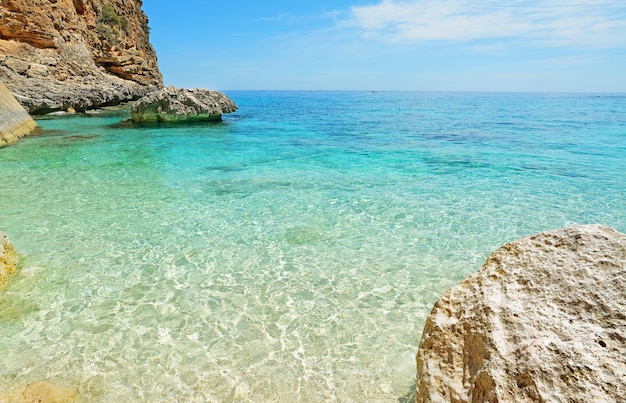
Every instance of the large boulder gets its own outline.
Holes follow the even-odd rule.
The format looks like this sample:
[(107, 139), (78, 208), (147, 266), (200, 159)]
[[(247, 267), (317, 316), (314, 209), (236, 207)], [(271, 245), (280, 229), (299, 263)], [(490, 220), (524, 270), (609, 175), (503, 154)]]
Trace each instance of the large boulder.
[(220, 121), (223, 114), (231, 113), (237, 110), (236, 104), (221, 92), (204, 89), (182, 89), (171, 86), (150, 93), (134, 103), (131, 110), (131, 117), (134, 122), (187, 122)]
[(18, 102), (6, 87), (2, 81), (0, 81), (0, 147), (16, 142), (20, 138), (32, 132), (37, 126), (34, 121), (26, 111)]
[(625, 401), (626, 393), (626, 235), (599, 225), (571, 227), (531, 236), (505, 245), (491, 255), (481, 269), (447, 292), (435, 305), (426, 322), (417, 356), (416, 402), (607, 402)]
[(4, 232), (0, 231), (0, 290), (4, 289), (8, 281), (9, 276), (15, 273), (18, 257), (12, 245), (7, 236)]

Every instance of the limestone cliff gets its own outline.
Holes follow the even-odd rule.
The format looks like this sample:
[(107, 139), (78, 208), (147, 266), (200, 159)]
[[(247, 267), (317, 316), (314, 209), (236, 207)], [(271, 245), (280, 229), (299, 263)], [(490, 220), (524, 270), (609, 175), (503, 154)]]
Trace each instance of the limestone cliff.
[(28, 134), (36, 128), (36, 124), (26, 111), (17, 101), (3, 83), (0, 80), (0, 147), (16, 142), (21, 137)]
[(599, 225), (569, 227), (524, 238), (506, 245), (492, 254), (481, 269), (447, 292), (435, 305), (426, 322), (417, 357), (417, 402), (624, 402), (626, 395), (626, 235)]
[(22, 105), (33, 115), (71, 108), (79, 111), (138, 98), (152, 90), (162, 87), (162, 78), (158, 69), (156, 55), (149, 41), (149, 30), (147, 18), (141, 9), (142, 0), (0, 0), (0, 77)]

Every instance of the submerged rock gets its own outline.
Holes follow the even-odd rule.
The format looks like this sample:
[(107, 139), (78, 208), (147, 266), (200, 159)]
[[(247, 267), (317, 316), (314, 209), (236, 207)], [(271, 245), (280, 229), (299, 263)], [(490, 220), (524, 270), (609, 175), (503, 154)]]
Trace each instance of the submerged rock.
[(181, 89), (171, 86), (148, 94), (134, 103), (131, 110), (131, 117), (134, 122), (186, 122), (219, 121), (223, 114), (231, 113), (237, 110), (236, 104), (221, 92), (203, 89)]
[(9, 276), (15, 273), (18, 257), (12, 245), (7, 236), (4, 232), (0, 231), (0, 290), (4, 289), (8, 281)]
[(46, 381), (37, 381), (27, 386), (22, 394), (21, 399), (16, 401), (20, 402), (54, 403), (70, 403), (76, 401), (78, 395), (76, 390), (59, 386)]
[(417, 402), (585, 402), (616, 401), (626, 396), (626, 236), (610, 228), (597, 225), (571, 227), (531, 236), (505, 245), (491, 255), (481, 269), (447, 292), (435, 305), (426, 322), (417, 356)]

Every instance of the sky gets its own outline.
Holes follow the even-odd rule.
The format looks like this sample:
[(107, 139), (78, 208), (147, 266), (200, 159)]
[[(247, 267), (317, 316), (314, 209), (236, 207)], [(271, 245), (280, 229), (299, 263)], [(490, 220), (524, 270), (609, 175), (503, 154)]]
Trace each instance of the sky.
[(149, 19), (150, 35), (166, 85), (231, 90), (396, 90), (419, 91), (511, 91), (534, 92), (626, 92), (626, 0), (342, 0), (290, 1), (284, 0), (248, 1), (179, 0), (173, 3), (160, 0), (143, 0), (143, 9)]

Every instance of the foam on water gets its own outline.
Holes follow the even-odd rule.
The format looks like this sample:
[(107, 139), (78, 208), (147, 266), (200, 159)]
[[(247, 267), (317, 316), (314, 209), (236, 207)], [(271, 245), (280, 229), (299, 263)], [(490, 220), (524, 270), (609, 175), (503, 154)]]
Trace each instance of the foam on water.
[(278, 401), (363, 400), (396, 401), (409, 395), (415, 376), (414, 357), (425, 318), (440, 293), (479, 267), (491, 251), (503, 243), (529, 234), (574, 223), (601, 223), (626, 231), (626, 98), (618, 96), (512, 94), (235, 92), (229, 94), (241, 108), (219, 125), (133, 127), (119, 124), (125, 113), (49, 118), (38, 122), (48, 133), (0, 150), (1, 183), (0, 228), (8, 233), (26, 261), (0, 299), (0, 391), (17, 390), (27, 383), (44, 378), (77, 389), (83, 401)]

